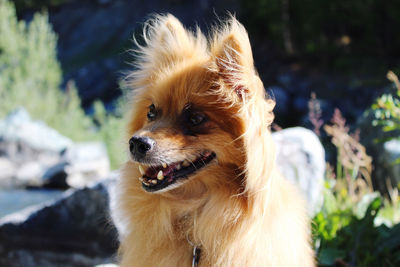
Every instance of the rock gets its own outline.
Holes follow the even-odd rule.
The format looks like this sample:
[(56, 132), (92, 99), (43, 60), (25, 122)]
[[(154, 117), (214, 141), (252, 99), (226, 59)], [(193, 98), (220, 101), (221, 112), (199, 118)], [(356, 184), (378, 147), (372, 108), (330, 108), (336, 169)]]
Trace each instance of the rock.
[(0, 188), (8, 188), (12, 186), (13, 184), (13, 177), (16, 171), (16, 168), (14, 164), (8, 159), (4, 157), (0, 157)]
[(40, 121), (33, 121), (27, 112), (24, 108), (19, 108), (8, 115), (4, 120), (0, 121), (0, 139), (3, 142), (13, 142), (25, 144), (36, 150), (54, 152), (58, 153), (72, 145), (72, 141), (69, 139), (63, 136), (53, 129), (49, 127), (44, 123)]
[(72, 187), (79, 188), (103, 178), (109, 174), (110, 170), (110, 165), (106, 147), (102, 142), (88, 142), (86, 143), (78, 143), (68, 149), (65, 154), (64, 159), (68, 164), (64, 167), (67, 174), (67, 184)]
[(396, 139), (392, 139), (394, 140), (387, 141), (383, 143), (382, 148), (379, 154), (375, 159), (375, 174), (379, 177), (375, 177), (374, 181), (379, 183), (379, 188), (385, 188), (389, 193), (391, 190), (391, 188), (388, 188), (389, 183), (392, 188), (396, 188), (400, 183), (400, 163), (396, 164), (395, 163), (396, 160), (400, 159), (400, 140)]
[(392, 177), (397, 181), (395, 182), (400, 183), (400, 164), (393, 164), (393, 162), (400, 159), (400, 140), (398, 139), (393, 139), (395, 140), (391, 140), (384, 143), (384, 153), (386, 157), (388, 162), (392, 163), (389, 168), (391, 169)]
[(43, 185), (44, 187), (49, 188), (67, 189), (69, 186), (67, 182), (67, 178), (68, 174), (66, 172), (66, 166), (68, 166), (68, 162), (62, 161), (52, 166), (45, 171), (42, 177)]
[(0, 219), (0, 266), (93, 266), (98, 264), (116, 262), (113, 258), (118, 247), (117, 232), (110, 222), (108, 211), (108, 186), (114, 182), (113, 177), (93, 186), (77, 190), (69, 190), (58, 200), (50, 202), (9, 215)]
[(100, 142), (81, 142), (73, 145), (67, 149), (60, 161), (47, 169), (43, 175), (42, 186), (49, 188), (55, 188), (64, 189), (69, 187), (76, 188), (82, 188), (92, 183), (97, 182), (107, 176), (110, 171), (110, 164), (106, 148), (104, 144)]
[(299, 127), (295, 127), (293, 128), (288, 128), (281, 131), (275, 132), (272, 135), (276, 144), (277, 160), (277, 164), (279, 169), (284, 176), (299, 187), (306, 197), (308, 204), (308, 209), (311, 216), (318, 212), (322, 204), (323, 198), (322, 190), (323, 191), (325, 167), (325, 151), (318, 138), (311, 130)]
[(41, 178), (44, 171), (44, 166), (43, 166), (38, 162), (34, 161), (30, 161), (21, 165), (16, 173), (15, 177), (16, 181), (15, 180), (17, 186), (21, 187), (22, 186), (41, 186), (42, 184), (42, 180)]
[(58, 132), (39, 121), (32, 121), (26, 111), (22, 107), (8, 115), (6, 119), (0, 122), (0, 186), (4, 188), (22, 187), (42, 187), (64, 189), (69, 187), (82, 188), (90, 183), (98, 181), (108, 175), (110, 171), (110, 165), (106, 148), (104, 144), (99, 142), (90, 142), (73, 144), (72, 141), (58, 133)]

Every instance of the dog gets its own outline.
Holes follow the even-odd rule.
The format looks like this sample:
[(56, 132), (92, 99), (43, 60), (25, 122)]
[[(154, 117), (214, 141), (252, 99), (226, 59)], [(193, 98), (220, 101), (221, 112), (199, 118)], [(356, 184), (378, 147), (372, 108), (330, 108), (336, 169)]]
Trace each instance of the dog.
[(241, 266), (315, 266), (314, 257), (310, 242), (310, 223), (306, 212), (305, 203), (295, 187), (281, 177), (275, 164), (275, 153), (270, 131), (275, 102), (266, 95), (263, 85), (254, 67), (251, 47), (247, 33), (243, 26), (232, 16), (214, 28), (208, 40), (198, 28), (192, 31), (188, 30), (171, 14), (155, 16), (145, 23), (143, 37), (144, 45), (138, 45), (136, 52), (136, 70), (129, 75), (129, 84), (133, 89), (126, 140), (130, 159), (121, 169), (121, 175), (117, 187), (117, 207), (113, 217), (117, 225), (121, 225), (120, 242), (120, 263), (122, 267), (147, 266)]

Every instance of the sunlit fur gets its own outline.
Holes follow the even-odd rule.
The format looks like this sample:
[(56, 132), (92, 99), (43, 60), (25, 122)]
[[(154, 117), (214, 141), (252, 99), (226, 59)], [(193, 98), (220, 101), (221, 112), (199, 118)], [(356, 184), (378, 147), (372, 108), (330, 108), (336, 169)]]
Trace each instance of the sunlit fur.
[[(314, 266), (313, 253), (309, 243), (310, 230), (304, 202), (294, 187), (286, 182), (279, 174), (275, 165), (275, 154), (269, 127), (273, 119), (274, 101), (265, 96), (265, 89), (254, 68), (251, 49), (247, 34), (243, 26), (232, 17), (213, 30), (209, 40), (198, 30), (194, 32), (186, 30), (173, 15), (155, 16), (144, 27), (144, 45), (137, 48), (137, 70), (130, 75), (129, 80), (133, 89), (127, 140), (134, 135), (148, 136), (156, 140), (159, 147), (158, 161), (168, 163), (177, 162), (206, 150), (214, 151), (217, 155), (216, 160), (191, 176), (177, 187), (163, 192), (147, 193), (142, 188), (137, 163), (129, 160), (122, 169), (122, 176), (118, 185), (117, 206), (113, 216), (118, 225), (122, 225), (120, 255), (122, 267), (141, 266), (191, 266), (193, 243), (201, 247), (200, 267), (209, 266)], [(179, 129), (178, 117), (184, 106), (189, 103), (199, 108), (210, 118), (206, 123), (207, 132), (195, 135), (184, 135)], [(153, 102), (162, 112), (155, 121), (149, 122), (146, 116), (149, 106)]]

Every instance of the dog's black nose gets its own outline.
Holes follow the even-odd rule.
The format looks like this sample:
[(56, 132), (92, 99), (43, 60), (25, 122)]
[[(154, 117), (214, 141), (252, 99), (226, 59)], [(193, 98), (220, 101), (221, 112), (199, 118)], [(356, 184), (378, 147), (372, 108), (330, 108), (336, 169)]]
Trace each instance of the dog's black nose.
[(155, 142), (154, 140), (148, 137), (140, 136), (133, 136), (129, 141), (129, 148), (131, 153), (137, 158), (143, 158), (146, 154), (147, 153), (153, 149)]

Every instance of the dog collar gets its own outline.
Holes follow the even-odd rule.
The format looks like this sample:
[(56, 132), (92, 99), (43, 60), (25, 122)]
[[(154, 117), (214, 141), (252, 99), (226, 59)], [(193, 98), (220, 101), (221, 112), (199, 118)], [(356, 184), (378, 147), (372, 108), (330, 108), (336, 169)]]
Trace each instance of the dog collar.
[(200, 255), (201, 251), (199, 247), (197, 246), (193, 246), (192, 261), (192, 267), (197, 267), (200, 259)]
[(199, 263), (201, 250), (199, 245), (196, 245), (192, 243), (188, 235), (186, 237), (189, 244), (193, 247), (192, 256), (192, 267), (197, 267)]

